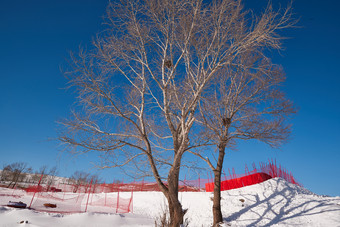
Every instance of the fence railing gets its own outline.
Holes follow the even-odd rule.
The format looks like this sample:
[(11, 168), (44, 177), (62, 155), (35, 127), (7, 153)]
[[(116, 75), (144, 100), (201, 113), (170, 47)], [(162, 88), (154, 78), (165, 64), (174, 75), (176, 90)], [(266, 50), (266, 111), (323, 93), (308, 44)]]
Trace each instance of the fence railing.
[[(245, 169), (245, 174), (236, 174), (233, 168), (231, 173), (228, 168), (229, 176), (224, 173), (225, 176), (223, 181), (221, 183), (221, 191), (239, 188), (263, 182), (269, 179), (279, 177), (284, 179), (289, 182), (297, 185), (302, 186), (301, 184), (296, 181), (291, 172), (289, 172), (280, 165), (276, 165), (276, 161), (271, 160), (267, 163), (260, 163), (258, 169), (255, 164), (252, 165), (253, 169), (254, 170), (250, 171), (249, 170), (246, 164)], [(205, 184), (206, 191), (210, 192), (214, 190), (214, 184), (213, 180)]]
[[(65, 213), (75, 213), (91, 211), (113, 213), (125, 213), (132, 212), (133, 206), (133, 193), (141, 191), (160, 191), (157, 183), (142, 181), (138, 182), (126, 183), (121, 182), (105, 183), (100, 183), (92, 182), (85, 184), (68, 184), (57, 182), (52, 182), (52, 184), (38, 184), (26, 186), (24, 190), (16, 188), (12, 189), (6, 188), (2, 188), (0, 194), (0, 205), (5, 205), (4, 198), (15, 200), (26, 198), (29, 207), (39, 211)], [(251, 172), (246, 165), (244, 174), (236, 174), (234, 169), (228, 169), (227, 173), (223, 170), (221, 186), (221, 190), (227, 190), (246, 186), (262, 182), (271, 178), (280, 177), (291, 183), (302, 186), (295, 179), (292, 174), (272, 160), (267, 163), (260, 163), (258, 167), (253, 163)], [(179, 182), (179, 192), (186, 192), (213, 191), (214, 185), (212, 173), (208, 173), (206, 178), (202, 180), (200, 176), (194, 180), (186, 180), (186, 177)]]

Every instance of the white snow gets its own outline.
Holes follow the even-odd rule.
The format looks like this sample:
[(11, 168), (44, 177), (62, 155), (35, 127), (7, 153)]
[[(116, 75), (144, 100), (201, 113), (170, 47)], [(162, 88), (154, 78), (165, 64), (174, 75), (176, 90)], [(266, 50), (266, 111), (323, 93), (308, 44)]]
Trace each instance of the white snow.
[[(305, 189), (295, 185), (291, 184), (280, 178), (275, 178), (259, 184), (237, 189), (222, 192), (222, 211), (224, 219), (224, 226), (327, 226), (340, 226), (340, 197), (329, 197), (316, 195)], [(83, 226), (101, 226), (155, 226), (155, 219), (161, 216), (166, 209), (167, 203), (165, 198), (161, 192), (133, 192), (133, 213), (121, 214), (96, 213), (92, 212), (75, 214), (65, 214), (38, 212), (32, 210), (11, 208), (4, 206), (0, 206), (0, 226)], [(212, 226), (212, 192), (183, 192), (178, 195), (184, 209), (188, 209), (185, 218), (191, 227)], [(32, 197), (27, 195), (20, 198), (21, 201), (29, 204)], [(0, 195), (0, 205), (8, 203), (8, 198)], [(0, 194), (5, 194), (5, 189), (0, 187)], [(20, 221), (28, 220), (28, 224), (19, 224)], [(130, 196), (130, 192), (126, 192), (126, 196)], [(99, 193), (97, 196), (104, 195)]]

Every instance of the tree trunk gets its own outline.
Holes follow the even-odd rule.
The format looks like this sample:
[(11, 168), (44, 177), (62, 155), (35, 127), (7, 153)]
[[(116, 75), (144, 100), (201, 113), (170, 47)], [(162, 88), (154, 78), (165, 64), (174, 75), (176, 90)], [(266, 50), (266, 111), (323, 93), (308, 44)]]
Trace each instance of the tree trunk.
[(173, 227), (179, 227), (183, 222), (184, 213), (182, 209), (182, 206), (178, 200), (178, 193), (175, 197), (175, 195), (171, 195), (169, 194), (168, 202), (169, 204), (170, 222), (170, 226)]
[[(156, 165), (151, 155), (151, 147), (149, 142), (146, 138), (145, 141), (146, 145), (150, 151), (148, 156), (149, 162), (151, 167), (157, 183), (160, 189), (163, 193), (167, 199), (169, 208), (170, 220), (170, 227), (178, 227), (183, 223), (183, 219), (184, 213), (181, 204), (178, 199), (178, 186), (180, 167), (181, 159), (181, 155), (175, 155), (174, 162), (168, 174), (168, 187), (165, 186), (160, 179)], [(180, 154), (178, 148), (176, 154)]]
[(173, 227), (179, 227), (183, 222), (184, 213), (182, 209), (182, 206), (178, 199), (178, 189), (179, 171), (180, 169), (179, 164), (178, 166), (174, 168), (174, 167), (169, 171), (168, 180), (168, 195), (167, 197), (169, 206), (170, 220), (170, 226)]
[(216, 169), (214, 171), (214, 188), (213, 207), (213, 226), (218, 226), (218, 222), (219, 223), (223, 222), (223, 218), (221, 210), (221, 202), (220, 204), (221, 198), (221, 176), (225, 151), (225, 145), (220, 143), (219, 148), (219, 155)]

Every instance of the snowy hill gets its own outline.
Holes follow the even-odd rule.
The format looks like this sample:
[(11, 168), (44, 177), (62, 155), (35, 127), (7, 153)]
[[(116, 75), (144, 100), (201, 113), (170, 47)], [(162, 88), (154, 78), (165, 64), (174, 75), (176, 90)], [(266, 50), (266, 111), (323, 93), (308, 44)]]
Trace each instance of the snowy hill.
[[(316, 195), (309, 191), (296, 185), (291, 184), (280, 178), (275, 178), (259, 184), (237, 189), (222, 192), (222, 211), (225, 222), (224, 226), (336, 226), (340, 226), (340, 197), (328, 197)], [(154, 226), (154, 220), (161, 216), (166, 208), (166, 200), (161, 192), (133, 192), (133, 213), (127, 214), (118, 214), (86, 213), (65, 215), (41, 213), (30, 210), (17, 210), (13, 208), (0, 207), (0, 226), (18, 226), (17, 222), (29, 220), (25, 226)], [(196, 227), (203, 226), (211, 226), (212, 220), (212, 193), (208, 192), (181, 192), (179, 196), (183, 206), (189, 210), (185, 216), (190, 226)], [(22, 202), (29, 202), (23, 197)], [(27, 196), (27, 200), (31, 198)]]

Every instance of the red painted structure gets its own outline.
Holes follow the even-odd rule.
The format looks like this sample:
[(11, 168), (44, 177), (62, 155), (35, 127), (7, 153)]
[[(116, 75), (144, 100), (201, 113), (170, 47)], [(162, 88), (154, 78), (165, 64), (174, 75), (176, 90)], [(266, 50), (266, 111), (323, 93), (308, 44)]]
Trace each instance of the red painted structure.
[[(280, 177), (291, 183), (301, 186), (295, 179), (291, 173), (281, 167), (281, 165), (277, 166), (275, 161), (271, 160), (268, 164), (260, 163), (260, 172), (257, 171), (255, 164), (253, 164), (253, 171), (249, 172), (246, 165), (246, 171), (244, 175), (236, 175), (233, 168), (233, 174), (230, 173), (229, 179), (221, 182), (221, 191), (239, 188), (251, 185), (260, 183), (272, 178)], [(207, 192), (212, 192), (214, 189), (214, 182), (206, 183), (205, 186)]]
[[(232, 179), (224, 181), (221, 182), (221, 191), (239, 188), (263, 182), (267, 180), (272, 178), (271, 176), (265, 173), (256, 173), (242, 177), (234, 179)], [(206, 185), (205, 183), (206, 191), (208, 192), (212, 192), (214, 189), (214, 183), (207, 183)]]

